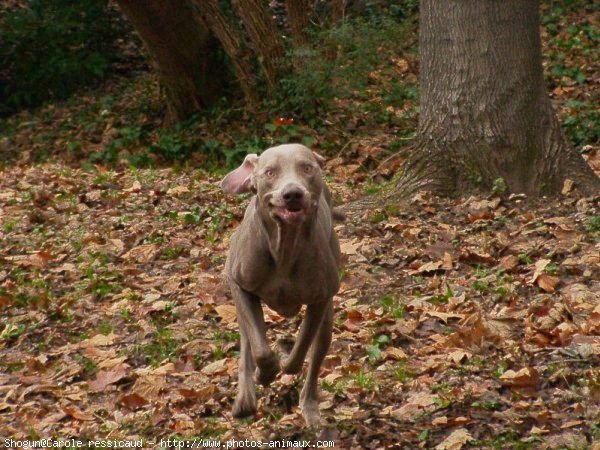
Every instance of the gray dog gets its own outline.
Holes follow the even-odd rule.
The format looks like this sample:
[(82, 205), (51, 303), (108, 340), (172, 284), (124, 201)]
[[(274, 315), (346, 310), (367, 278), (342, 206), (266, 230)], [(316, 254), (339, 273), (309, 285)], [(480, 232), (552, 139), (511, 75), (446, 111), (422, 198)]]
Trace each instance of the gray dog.
[[(301, 372), (308, 349), (312, 346), (307, 378), (300, 397), (300, 405), (306, 424), (312, 427), (321, 425), (318, 404), (318, 374), (331, 342), (333, 312), (332, 299), (339, 289), (339, 275), (340, 249), (332, 223), (332, 203), (330, 193), (322, 178), (321, 167), (325, 159), (303, 145), (289, 144), (268, 149), (259, 156), (252, 154), (247, 156), (241, 166), (225, 176), (221, 183), (223, 190), (232, 193), (254, 192), (239, 229), (233, 234), (225, 268), (226, 274), (235, 303), (241, 338), (241, 355), (239, 365), (238, 392), (233, 408), (233, 416), (238, 417), (251, 416), (256, 410), (256, 400), (253, 372), (257, 382), (267, 386), (272, 382), (280, 369), (289, 375)], [(298, 314), (303, 304), (308, 306), (293, 348), (281, 361), (271, 348), (267, 339), (261, 301), (286, 318)]]

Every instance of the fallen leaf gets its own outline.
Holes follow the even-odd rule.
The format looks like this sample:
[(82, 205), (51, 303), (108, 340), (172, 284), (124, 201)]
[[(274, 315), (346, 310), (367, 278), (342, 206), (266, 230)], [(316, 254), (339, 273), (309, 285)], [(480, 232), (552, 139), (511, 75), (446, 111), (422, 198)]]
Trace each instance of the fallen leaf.
[(177, 186), (167, 190), (167, 194), (170, 195), (176, 196), (181, 194), (190, 192), (190, 189), (186, 186)]
[(344, 242), (340, 244), (340, 249), (342, 253), (342, 254), (349, 255), (354, 255), (358, 254), (358, 250), (361, 246), (362, 244), (361, 242), (354, 239), (354, 240)]
[(562, 195), (568, 195), (571, 191), (574, 185), (574, 181), (570, 179), (565, 179), (563, 185), (561, 192)]
[(69, 416), (81, 421), (91, 421), (95, 420), (94, 416), (93, 416), (82, 411), (74, 407), (64, 407), (63, 412)]
[(79, 343), (79, 347), (84, 348), (89, 347), (108, 346), (113, 344), (115, 339), (117, 337), (112, 331), (109, 335), (97, 334), (91, 338), (84, 340)]
[(236, 322), (236, 307), (233, 305), (221, 305), (214, 307), (217, 313), (222, 319), (223, 323), (231, 323)]
[(409, 270), (407, 274), (412, 275), (421, 274), (438, 270), (442, 268), (443, 262), (444, 261), (434, 261), (432, 262), (428, 262), (419, 266), (419, 267), (414, 270)]
[(541, 274), (536, 278), (536, 283), (540, 288), (546, 292), (550, 293), (554, 292), (557, 285), (559, 284), (560, 280), (558, 277), (552, 276), (545, 274)]
[(462, 448), (465, 444), (473, 440), (473, 438), (465, 428), (460, 428), (455, 430), (443, 441), (439, 445), (434, 448), (437, 450), (458, 450)]
[(515, 270), (518, 266), (520, 262), (518, 257), (514, 255), (507, 255), (507, 256), (503, 258), (500, 262), (499, 266), (506, 271), (510, 273), (510, 272), (514, 272)]
[(537, 279), (544, 271), (547, 266), (551, 263), (551, 259), (541, 259), (537, 261), (536, 260), (534, 273), (530, 282), (530, 283), (534, 284)]
[(130, 260), (135, 261), (141, 263), (147, 263), (153, 261), (159, 252), (158, 246), (151, 244), (145, 244), (133, 248), (123, 255), (124, 260)]
[(537, 385), (539, 377), (537, 372), (534, 368), (530, 367), (526, 367), (516, 371), (512, 370), (508, 370), (499, 377), (500, 381), (503, 385), (520, 388), (524, 388), (529, 387), (535, 388)]
[(460, 364), (464, 361), (469, 359), (472, 355), (468, 352), (460, 350), (457, 350), (452, 352), (448, 354), (448, 359), (452, 361), (456, 364)]
[(227, 372), (227, 359), (225, 358), (213, 362), (205, 366), (201, 369), (201, 373), (208, 375), (213, 375), (222, 374)]
[(133, 410), (141, 408), (149, 403), (145, 398), (136, 393), (121, 396), (117, 403), (121, 405)]
[(195, 389), (184, 389), (186, 388), (179, 389), (179, 393), (185, 398), (191, 400), (199, 402), (207, 400), (212, 397), (217, 390), (216, 386), (212, 383), (201, 388)]
[(96, 375), (96, 379), (88, 384), (89, 389), (94, 392), (100, 392), (105, 390), (108, 385), (113, 384), (117, 382), (127, 376), (127, 369), (130, 367), (124, 363), (114, 367), (112, 370), (100, 370)]
[(410, 396), (401, 407), (391, 412), (392, 415), (404, 420), (413, 421), (421, 414), (425, 412), (432, 411), (435, 407), (436, 401), (438, 401), (438, 396), (426, 392), (417, 392)]
[(396, 347), (387, 347), (383, 352), (384, 359), (403, 360), (407, 359), (408, 355), (401, 349)]
[(445, 323), (447, 323), (449, 319), (464, 319), (465, 315), (461, 314), (451, 313), (447, 313), (436, 311), (425, 311), (425, 314), (434, 317), (441, 319)]

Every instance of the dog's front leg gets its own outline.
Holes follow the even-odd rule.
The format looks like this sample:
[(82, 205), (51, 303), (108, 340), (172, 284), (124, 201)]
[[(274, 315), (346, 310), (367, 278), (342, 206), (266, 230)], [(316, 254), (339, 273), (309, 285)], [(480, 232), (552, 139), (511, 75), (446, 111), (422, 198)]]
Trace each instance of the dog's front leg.
[[(270, 347), (266, 337), (266, 327), (260, 301), (257, 297), (245, 291), (233, 281), (230, 285), (236, 308), (237, 319), (240, 326), (241, 335), (243, 335), (247, 338), (249, 345), (246, 345), (246, 351), (249, 349), (251, 353), (251, 357), (256, 365), (256, 381), (265, 386), (269, 385), (275, 378), (279, 369), (279, 361), (276, 355)], [(241, 350), (245, 351), (243, 340)]]
[(255, 388), (253, 376), (255, 365), (251, 351), (250, 343), (244, 321), (239, 320), (240, 330), (240, 355), (238, 373), (238, 392), (232, 410), (232, 415), (237, 418), (242, 418), (251, 416), (256, 412), (257, 406)]
[(308, 305), (297, 337), (294, 345), (290, 353), (282, 362), (281, 366), (284, 373), (293, 374), (299, 373), (302, 368), (307, 352), (317, 333), (320, 325), (323, 320), (326, 310), (330, 302), (319, 303)]
[(333, 318), (333, 302), (330, 300), (327, 304), (320, 324), (312, 345), (311, 356), (309, 364), (308, 375), (300, 395), (300, 407), (305, 421), (309, 427), (317, 427), (321, 425), (320, 418), (318, 395), (318, 377), (322, 363), (329, 349), (331, 343)]

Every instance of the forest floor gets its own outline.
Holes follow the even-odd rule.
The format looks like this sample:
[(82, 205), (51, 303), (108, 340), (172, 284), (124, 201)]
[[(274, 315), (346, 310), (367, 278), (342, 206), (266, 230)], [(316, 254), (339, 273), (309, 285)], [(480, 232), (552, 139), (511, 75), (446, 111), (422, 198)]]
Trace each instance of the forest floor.
[[(536, 204), (518, 195), (446, 200), (420, 194), (396, 211), (374, 211), (336, 226), (344, 256), (342, 287), (336, 297), (333, 345), (322, 370), (322, 413), (327, 426), (322, 438), (336, 440), (340, 448), (431, 447), (442, 443), (482, 448), (540, 448), (583, 448), (600, 438), (600, 223), (597, 199), (570, 198)], [(283, 375), (269, 388), (259, 388), (259, 408), (255, 422), (232, 420), (231, 404), (236, 392), (238, 338), (235, 311), (222, 276), (229, 235), (240, 221), (247, 200), (224, 195), (218, 188), (217, 179), (197, 170), (154, 169), (88, 172), (57, 165), (39, 165), (20, 171), (4, 171), (0, 176), (3, 236), (0, 302), (3, 318), (0, 340), (0, 429), (13, 438), (58, 437), (156, 440), (197, 437), (227, 439), (311, 438), (296, 407), (301, 378)], [(343, 201), (355, 196), (362, 182), (330, 164), (332, 190)], [(266, 310), (270, 338), (294, 335), (298, 323)]]
[[(323, 430), (317, 435), (305, 429), (296, 404), (303, 377), (280, 375), (270, 388), (258, 388), (259, 406), (255, 420), (235, 421), (230, 414), (235, 395), (239, 346), (233, 305), (222, 275), (229, 238), (242, 217), (248, 198), (225, 195), (217, 186), (224, 169), (200, 170), (218, 162), (217, 153), (230, 159), (274, 143), (302, 140), (329, 157), (325, 171), (338, 205), (377, 191), (403, 161), (403, 151), (412, 141), (417, 118), (417, 59), (414, 46), (400, 54), (384, 54), (381, 67), (370, 71), (361, 95), (335, 99), (333, 108), (315, 124), (278, 117), (254, 128), (245, 122), (243, 113), (224, 113), (174, 131), (159, 130), (162, 102), (153, 75), (108, 82), (102, 89), (0, 121), (0, 155), (4, 162), (0, 177), (0, 438), (144, 439), (145, 447), (157, 446), (160, 439), (214, 438), (220, 440), (334, 440), (337, 448), (513, 448), (600, 449), (600, 198), (581, 198), (567, 184), (561, 198), (536, 200), (508, 193), (448, 200), (420, 193), (401, 206), (369, 211), (336, 226), (344, 256), (341, 290), (335, 298), (334, 341), (321, 373)], [(551, 96), (569, 138), (596, 171), (600, 174), (600, 129), (598, 115), (597, 32), (598, 14), (545, 2), (542, 16), (546, 76)], [(299, 319), (287, 320), (265, 309), (271, 340), (296, 334)], [(173, 167), (143, 167), (182, 154), (189, 158)]]

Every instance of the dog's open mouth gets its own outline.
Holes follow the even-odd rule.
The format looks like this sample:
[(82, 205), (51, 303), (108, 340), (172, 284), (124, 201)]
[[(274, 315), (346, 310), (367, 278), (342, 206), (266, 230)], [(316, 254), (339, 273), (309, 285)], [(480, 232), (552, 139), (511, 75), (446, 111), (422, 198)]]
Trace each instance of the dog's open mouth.
[(306, 210), (300, 206), (285, 206), (283, 207), (279, 207), (275, 208), (275, 212), (277, 216), (283, 220), (290, 222), (301, 221), (306, 217)]

